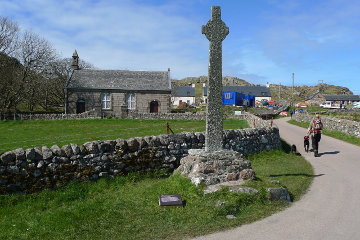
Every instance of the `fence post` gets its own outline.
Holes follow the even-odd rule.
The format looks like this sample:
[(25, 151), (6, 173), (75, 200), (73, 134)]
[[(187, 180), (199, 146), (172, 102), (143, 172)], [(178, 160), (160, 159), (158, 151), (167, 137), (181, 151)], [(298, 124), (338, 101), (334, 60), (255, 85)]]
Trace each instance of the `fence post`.
[(166, 124), (166, 134), (169, 134), (169, 125), (167, 121)]
[(30, 120), (32, 120), (32, 114), (30, 112)]
[(255, 118), (254, 121), (254, 128), (256, 128), (255, 123)]

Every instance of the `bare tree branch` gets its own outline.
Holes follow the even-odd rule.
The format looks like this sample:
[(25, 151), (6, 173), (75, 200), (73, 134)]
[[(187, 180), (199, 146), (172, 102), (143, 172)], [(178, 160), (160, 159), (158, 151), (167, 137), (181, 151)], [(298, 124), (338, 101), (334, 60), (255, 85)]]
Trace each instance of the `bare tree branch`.
[(12, 54), (15, 50), (16, 49), (19, 32), (19, 28), (17, 24), (18, 23), (13, 22), (7, 18), (1, 17), (0, 15), (0, 52), (8, 55)]

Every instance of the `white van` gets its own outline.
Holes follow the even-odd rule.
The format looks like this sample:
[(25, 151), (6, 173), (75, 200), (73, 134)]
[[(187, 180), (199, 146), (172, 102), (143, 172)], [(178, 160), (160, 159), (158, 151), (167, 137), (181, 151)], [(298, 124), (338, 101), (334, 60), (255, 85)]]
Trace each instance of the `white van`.
[(322, 102), (324, 103), (320, 104), (320, 107), (325, 108), (340, 108), (340, 104), (335, 104), (330, 101), (325, 101), (327, 102)]

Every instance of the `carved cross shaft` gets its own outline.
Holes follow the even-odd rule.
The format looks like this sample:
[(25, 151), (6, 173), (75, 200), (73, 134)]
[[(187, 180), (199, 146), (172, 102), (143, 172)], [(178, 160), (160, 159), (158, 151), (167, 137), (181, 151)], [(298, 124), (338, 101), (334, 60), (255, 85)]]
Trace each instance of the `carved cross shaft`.
[(221, 8), (217, 6), (212, 6), (212, 15), (211, 20), (208, 21), (207, 24), (202, 26), (202, 33), (206, 36), (209, 41), (209, 58), (208, 75), (209, 77), (207, 97), (208, 102), (206, 120), (206, 128), (205, 151), (217, 151), (222, 149), (223, 141), (222, 133), (223, 131), (222, 99), (222, 42), (229, 33), (229, 29), (221, 19)]

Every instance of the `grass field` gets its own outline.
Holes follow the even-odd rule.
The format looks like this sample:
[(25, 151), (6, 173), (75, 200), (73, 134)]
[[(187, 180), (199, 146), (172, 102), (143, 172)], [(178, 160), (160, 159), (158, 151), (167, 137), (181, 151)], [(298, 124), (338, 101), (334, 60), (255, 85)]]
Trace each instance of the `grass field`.
[[(166, 134), (166, 120), (141, 120), (119, 119), (87, 119), (85, 120), (24, 121), (18, 121), (0, 122), (0, 154), (7, 151), (22, 147), (22, 148), (39, 147), (46, 146), (50, 147), (55, 144), (62, 145), (71, 143), (82, 144), (91, 140), (90, 136), (95, 140), (113, 140), (119, 138), (127, 139), (133, 136), (142, 137), (162, 134)], [(205, 121), (190, 121), (168, 120), (170, 127), (175, 133), (187, 131), (198, 132), (205, 131)], [(230, 120), (224, 120), (224, 129), (235, 129), (248, 128), (247, 121)]]
[[(308, 187), (313, 179), (313, 171), (311, 166), (303, 157), (295, 155), (289, 153), (289, 146), (284, 143), (284, 150), (265, 151), (248, 157), (256, 173), (258, 180), (254, 182), (250, 182), (246, 184), (259, 190), (259, 194), (255, 196), (243, 194), (231, 193), (224, 189), (215, 193), (204, 195), (201, 187), (194, 186), (188, 179), (175, 175), (168, 178), (158, 174), (144, 176), (134, 174), (82, 184), (74, 182), (57, 190), (47, 190), (29, 195), (0, 196), (0, 239), (119, 239), (123, 240), (130, 239), (179, 239), (206, 234), (249, 223), (270, 215), (289, 206), (289, 204), (282, 202), (271, 202), (267, 200), (266, 187), (287, 187), (293, 199), (298, 200)], [(185, 207), (158, 207), (158, 195), (179, 193), (186, 202)], [(214, 207), (219, 200), (225, 201), (226, 205), (219, 207)], [(233, 214), (237, 219), (227, 219), (226, 214)], [(278, 180), (280, 183), (271, 183), (270, 179)]]
[[(360, 146), (360, 138), (355, 137), (345, 133), (339, 131), (327, 130), (325, 127), (322, 132), (323, 134), (340, 140), (356, 145)], [(289, 120), (288, 122), (294, 125), (301, 126), (299, 127), (307, 128), (309, 127), (309, 123), (305, 122), (300, 122), (293, 120)]]

